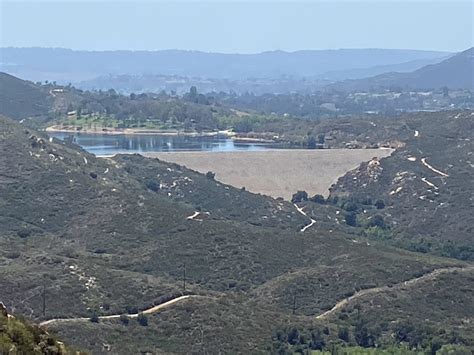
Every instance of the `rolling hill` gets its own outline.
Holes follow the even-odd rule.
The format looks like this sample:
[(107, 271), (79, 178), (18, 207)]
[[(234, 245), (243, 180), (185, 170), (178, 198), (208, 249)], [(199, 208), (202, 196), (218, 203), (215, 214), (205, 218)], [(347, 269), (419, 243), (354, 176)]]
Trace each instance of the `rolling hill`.
[[(474, 260), (473, 237), (474, 220), (472, 214), (474, 208), (473, 199), (472, 161), (474, 122), (472, 112), (458, 113), (440, 113), (429, 115), (421, 115), (405, 122), (413, 133), (392, 156), (382, 159), (379, 166), (363, 165), (340, 180), (332, 189), (332, 196), (348, 196), (358, 201), (370, 199), (374, 201), (382, 199), (388, 207), (375, 212), (383, 216), (391, 226), (393, 234), (389, 237), (414, 250), (423, 251), (435, 251), (443, 255)], [(406, 213), (407, 209), (413, 212)]]
[(33, 117), (41, 116), (47, 114), (51, 108), (52, 98), (46, 89), (33, 83), (15, 77), (6, 73), (0, 72), (0, 102), (1, 114), (5, 115), (18, 120)]
[(397, 88), (408, 90), (419, 90), (438, 89), (443, 87), (447, 87), (451, 89), (463, 89), (474, 90), (474, 48), (470, 48), (438, 63), (425, 66), (419, 69), (409, 73), (388, 73), (363, 79), (353, 80), (347, 80), (327, 86), (329, 90), (357, 91), (378, 90), (382, 89)]

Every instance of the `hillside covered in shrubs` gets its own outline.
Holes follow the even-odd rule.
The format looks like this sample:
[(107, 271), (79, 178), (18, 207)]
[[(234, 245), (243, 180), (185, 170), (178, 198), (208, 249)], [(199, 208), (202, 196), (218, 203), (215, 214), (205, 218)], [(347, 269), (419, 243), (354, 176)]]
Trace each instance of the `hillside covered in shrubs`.
[[(250, 193), (221, 183), (212, 177), (155, 159), (122, 155), (102, 160), (69, 143), (55, 140), (6, 118), (1, 118), (0, 147), (4, 153), (0, 158), (0, 250), (2, 298), (7, 307), (36, 321), (59, 320), (43, 326), (69, 344), (95, 352), (109, 350), (115, 353), (153, 352), (180, 353), (190, 352), (203, 353), (220, 349), (225, 352), (252, 352), (263, 349), (285, 353), (307, 349), (331, 351), (333, 347), (401, 347), (422, 351), (452, 346), (465, 349), (473, 347), (472, 326), (467, 321), (472, 304), (468, 291), (474, 279), (471, 265), (463, 261), (410, 252), (384, 245), (385, 241), (361, 237), (344, 219), (345, 214), (337, 204), (329, 204), (319, 197), (307, 202), (304, 197), (295, 202), (308, 216), (301, 213), (292, 203)], [(192, 296), (154, 313), (126, 320), (126, 314), (137, 314), (184, 294)], [(392, 204), (382, 193), (373, 198), (373, 210), (380, 214)], [(356, 214), (359, 221), (359, 205), (347, 207)], [(317, 223), (302, 232), (303, 227), (311, 223), (313, 217)], [(106, 315), (125, 315), (107, 320)], [(384, 224), (390, 225), (390, 220), (384, 215)], [(77, 321), (60, 321), (71, 317)], [(407, 335), (393, 336), (399, 332)]]

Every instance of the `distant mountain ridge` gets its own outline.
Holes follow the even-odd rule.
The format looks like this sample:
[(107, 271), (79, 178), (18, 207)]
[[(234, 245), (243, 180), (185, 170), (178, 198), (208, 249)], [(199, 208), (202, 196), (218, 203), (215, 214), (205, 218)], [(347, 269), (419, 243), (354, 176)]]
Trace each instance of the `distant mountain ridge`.
[(425, 66), (438, 63), (451, 57), (453, 55), (447, 55), (447, 56), (438, 58), (428, 59), (422, 59), (401, 63), (394, 64), (352, 69), (329, 72), (323, 74), (319, 76), (319, 79), (335, 81), (349, 79), (360, 79), (392, 72), (411, 72), (419, 69)]
[(474, 47), (435, 64), (425, 66), (419, 69), (409, 73), (388, 73), (358, 80), (348, 80), (330, 85), (326, 88), (337, 90), (350, 91), (365, 90), (373, 90), (394, 88), (411, 89), (419, 90), (446, 87), (453, 89), (463, 89), (474, 90)]
[(105, 75), (119, 75), (123, 74), (134, 75), (151, 74), (172, 75), (221, 79), (278, 78), (287, 76), (302, 77), (315, 77), (327, 72), (398, 64), (413, 61), (442, 59), (451, 53), (444, 52), (413, 50), (382, 49), (305, 50), (294, 52), (273, 51), (254, 54), (229, 54), (176, 50), (148, 51), (106, 51), (98, 52), (51, 48), (10, 48), (1, 48), (0, 70), (31, 80), (55, 80), (65, 82), (77, 82)]
[(248, 92), (256, 94), (297, 92), (302, 93), (312, 93), (316, 92), (332, 82), (347, 79), (359, 79), (390, 72), (411, 72), (426, 65), (438, 63), (447, 58), (445, 57), (430, 59), (422, 59), (401, 63), (387, 65), (331, 71), (309, 78), (288, 77), (270, 78), (251, 78), (233, 80), (166, 75), (155, 75), (151, 74), (137, 75), (104, 75), (88, 80), (73, 83), (76, 87), (87, 90), (106, 90), (113, 88), (123, 93), (140, 92), (157, 92), (163, 90), (170, 92), (171, 90), (181, 93), (187, 92), (191, 86), (196, 86), (200, 92), (234, 92), (242, 94)]

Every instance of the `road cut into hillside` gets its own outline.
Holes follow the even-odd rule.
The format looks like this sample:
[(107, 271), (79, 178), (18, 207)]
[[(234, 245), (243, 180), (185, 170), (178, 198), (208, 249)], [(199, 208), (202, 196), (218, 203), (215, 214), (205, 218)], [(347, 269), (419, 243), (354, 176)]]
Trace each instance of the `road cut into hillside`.
[[(125, 314), (126, 317), (131, 318), (137, 318), (140, 313), (147, 314), (153, 314), (170, 307), (177, 303), (187, 299), (194, 298), (204, 297), (205, 296), (193, 295), (184, 295), (182, 296), (176, 297), (170, 300), (160, 304), (144, 310), (142, 312), (133, 314)], [(75, 322), (79, 322), (90, 321), (90, 317), (77, 317), (73, 318), (56, 318), (44, 321), (40, 323), (40, 326), (46, 327), (52, 324), (60, 323)], [(98, 320), (109, 320), (118, 319), (124, 314), (112, 314), (114, 315), (97, 316)]]
[(326, 197), (330, 186), (340, 177), (349, 171), (358, 167), (361, 163), (370, 161), (374, 157), (381, 158), (389, 156), (393, 151), (392, 149), (322, 149), (318, 150), (300, 149), (277, 149), (264, 151), (201, 152), (143, 153), (143, 155), (182, 165), (202, 173), (210, 171), (215, 173), (215, 179), (238, 188), (244, 187), (251, 192), (264, 194), (276, 198), (281, 196), (288, 201), (297, 190), (305, 190), (310, 196), (320, 194)]

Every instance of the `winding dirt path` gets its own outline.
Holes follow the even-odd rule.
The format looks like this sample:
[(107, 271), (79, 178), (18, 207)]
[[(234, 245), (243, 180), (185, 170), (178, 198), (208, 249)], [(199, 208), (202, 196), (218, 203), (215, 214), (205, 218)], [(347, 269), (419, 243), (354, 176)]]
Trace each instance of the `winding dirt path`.
[(415, 278), (396, 284), (391, 287), (387, 286), (383, 286), (362, 290), (357, 292), (353, 295), (340, 301), (333, 307), (329, 310), (317, 316), (316, 315), (316, 319), (325, 319), (332, 314), (348, 305), (350, 302), (368, 295), (375, 294), (392, 290), (400, 289), (404, 287), (412, 286), (420, 282), (428, 280), (433, 280), (438, 276), (442, 274), (457, 271), (463, 271), (474, 270), (474, 266), (470, 266), (468, 267), (453, 267), (436, 269), (426, 274), (419, 277)]
[(294, 204), (293, 204), (298, 211), (299, 213), (308, 218), (310, 218), (311, 221), (310, 224), (306, 225), (302, 228), (301, 228), (300, 232), (304, 232), (305, 231), (309, 228), (316, 223), (316, 221), (307, 215), (303, 210), (303, 208), (298, 207), (296, 203)]
[[(180, 296), (168, 301), (144, 310), (141, 313), (146, 314), (152, 314), (158, 312), (186, 299), (193, 298), (202, 297), (204, 296), (192, 295), (183, 295), (185, 296)], [(60, 318), (52, 319), (44, 321), (39, 324), (41, 326), (47, 326), (56, 323), (79, 322), (86, 321), (90, 321), (90, 317), (79, 317), (75, 318)], [(119, 319), (122, 314), (113, 314), (115, 315), (99, 316), (98, 319), (101, 320), (106, 320)], [(125, 314), (129, 318), (138, 318), (139, 312), (135, 314)]]

